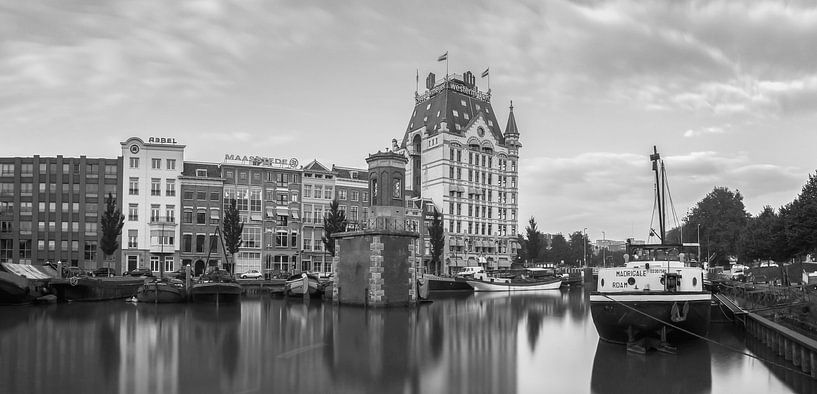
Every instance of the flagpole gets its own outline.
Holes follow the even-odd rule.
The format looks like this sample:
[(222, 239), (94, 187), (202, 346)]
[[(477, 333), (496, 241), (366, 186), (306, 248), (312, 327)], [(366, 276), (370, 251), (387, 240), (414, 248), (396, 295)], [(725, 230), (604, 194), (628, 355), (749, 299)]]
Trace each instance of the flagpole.
[(446, 75), (445, 79), (447, 82), (448, 78), (449, 69), (448, 64), (448, 55), (447, 57), (448, 51), (446, 51)]

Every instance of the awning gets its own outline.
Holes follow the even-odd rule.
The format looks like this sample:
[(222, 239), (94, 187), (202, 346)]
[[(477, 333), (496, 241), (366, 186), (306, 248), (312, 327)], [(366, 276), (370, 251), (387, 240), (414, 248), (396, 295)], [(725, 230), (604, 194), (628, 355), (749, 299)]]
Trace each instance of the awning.
[(276, 210), (277, 215), (282, 216), (289, 216), (289, 209), (286, 207), (277, 207)]
[(7, 263), (2, 263), (3, 270), (16, 275), (30, 279), (48, 279), (55, 278), (58, 276), (56, 271), (50, 267), (46, 266), (21, 264)]
[(266, 215), (268, 218), (272, 218), (275, 217), (275, 209), (272, 207), (266, 207)]

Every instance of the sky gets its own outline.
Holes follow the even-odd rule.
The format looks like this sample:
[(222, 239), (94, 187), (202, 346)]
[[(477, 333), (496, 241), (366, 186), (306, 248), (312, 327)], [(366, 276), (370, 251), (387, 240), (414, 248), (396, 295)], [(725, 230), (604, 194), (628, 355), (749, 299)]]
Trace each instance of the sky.
[[(266, 1), (256, 0), (30, 1), (0, 0), (0, 156), (65, 156), (114, 157), (122, 154), (119, 143), (130, 137), (172, 137), (186, 146), (185, 160), (220, 162), (225, 153), (296, 158), (304, 165), (314, 159), (324, 164), (366, 168), (365, 157), (403, 138), (413, 108), (417, 74), (445, 74), (445, 64), (435, 60), (447, 50), (450, 73), (490, 71), (492, 106), (504, 127), (511, 99), (520, 135), (519, 232), (533, 216), (541, 232), (566, 234), (586, 229), (589, 239), (646, 239), (653, 219), (653, 175), (648, 157), (655, 145), (665, 160), (674, 210), (680, 218), (717, 186), (740, 191), (749, 214), (757, 215), (765, 204), (777, 208), (793, 200), (815, 169), (817, 136), (817, 8), (808, 1), (418, 1)], [(485, 91), (487, 80), (478, 78), (477, 84)]]

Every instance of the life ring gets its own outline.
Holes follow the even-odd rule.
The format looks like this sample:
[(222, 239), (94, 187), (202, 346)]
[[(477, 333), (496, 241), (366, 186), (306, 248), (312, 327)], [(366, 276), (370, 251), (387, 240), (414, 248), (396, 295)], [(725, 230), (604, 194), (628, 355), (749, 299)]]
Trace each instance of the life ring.
[(75, 276), (69, 278), (69, 284), (72, 286), (76, 286), (78, 283), (78, 278)]

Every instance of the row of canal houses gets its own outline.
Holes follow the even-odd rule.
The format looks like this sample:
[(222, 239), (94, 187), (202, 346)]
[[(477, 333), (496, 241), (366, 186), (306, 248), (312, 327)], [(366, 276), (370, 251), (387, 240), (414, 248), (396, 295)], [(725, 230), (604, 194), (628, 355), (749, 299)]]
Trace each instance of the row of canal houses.
[[(221, 163), (184, 161), (184, 146), (173, 138), (131, 137), (121, 143), (122, 156), (114, 159), (51, 157), (0, 158), (0, 261), (13, 263), (38, 264), (61, 261), (65, 264), (86, 269), (113, 267), (118, 273), (140, 268), (170, 272), (188, 264), (196, 271), (203, 271), (207, 261), (223, 264), (235, 273), (256, 270), (269, 275), (296, 269), (331, 273), (331, 256), (327, 255), (322, 241), (324, 217), (332, 200), (337, 199), (353, 229), (369, 216), (369, 193), (366, 169), (323, 165), (315, 159), (302, 167), (296, 158), (276, 158), (227, 154)], [(122, 252), (107, 257), (97, 248), (101, 232), (98, 223), (105, 209), (105, 198), (111, 194), (125, 218), (120, 244)], [(244, 227), (241, 250), (227, 261), (214, 234), (223, 216), (225, 201), (235, 199)], [(406, 198), (407, 210), (418, 231), (423, 229), (425, 204), (414, 198)]]

